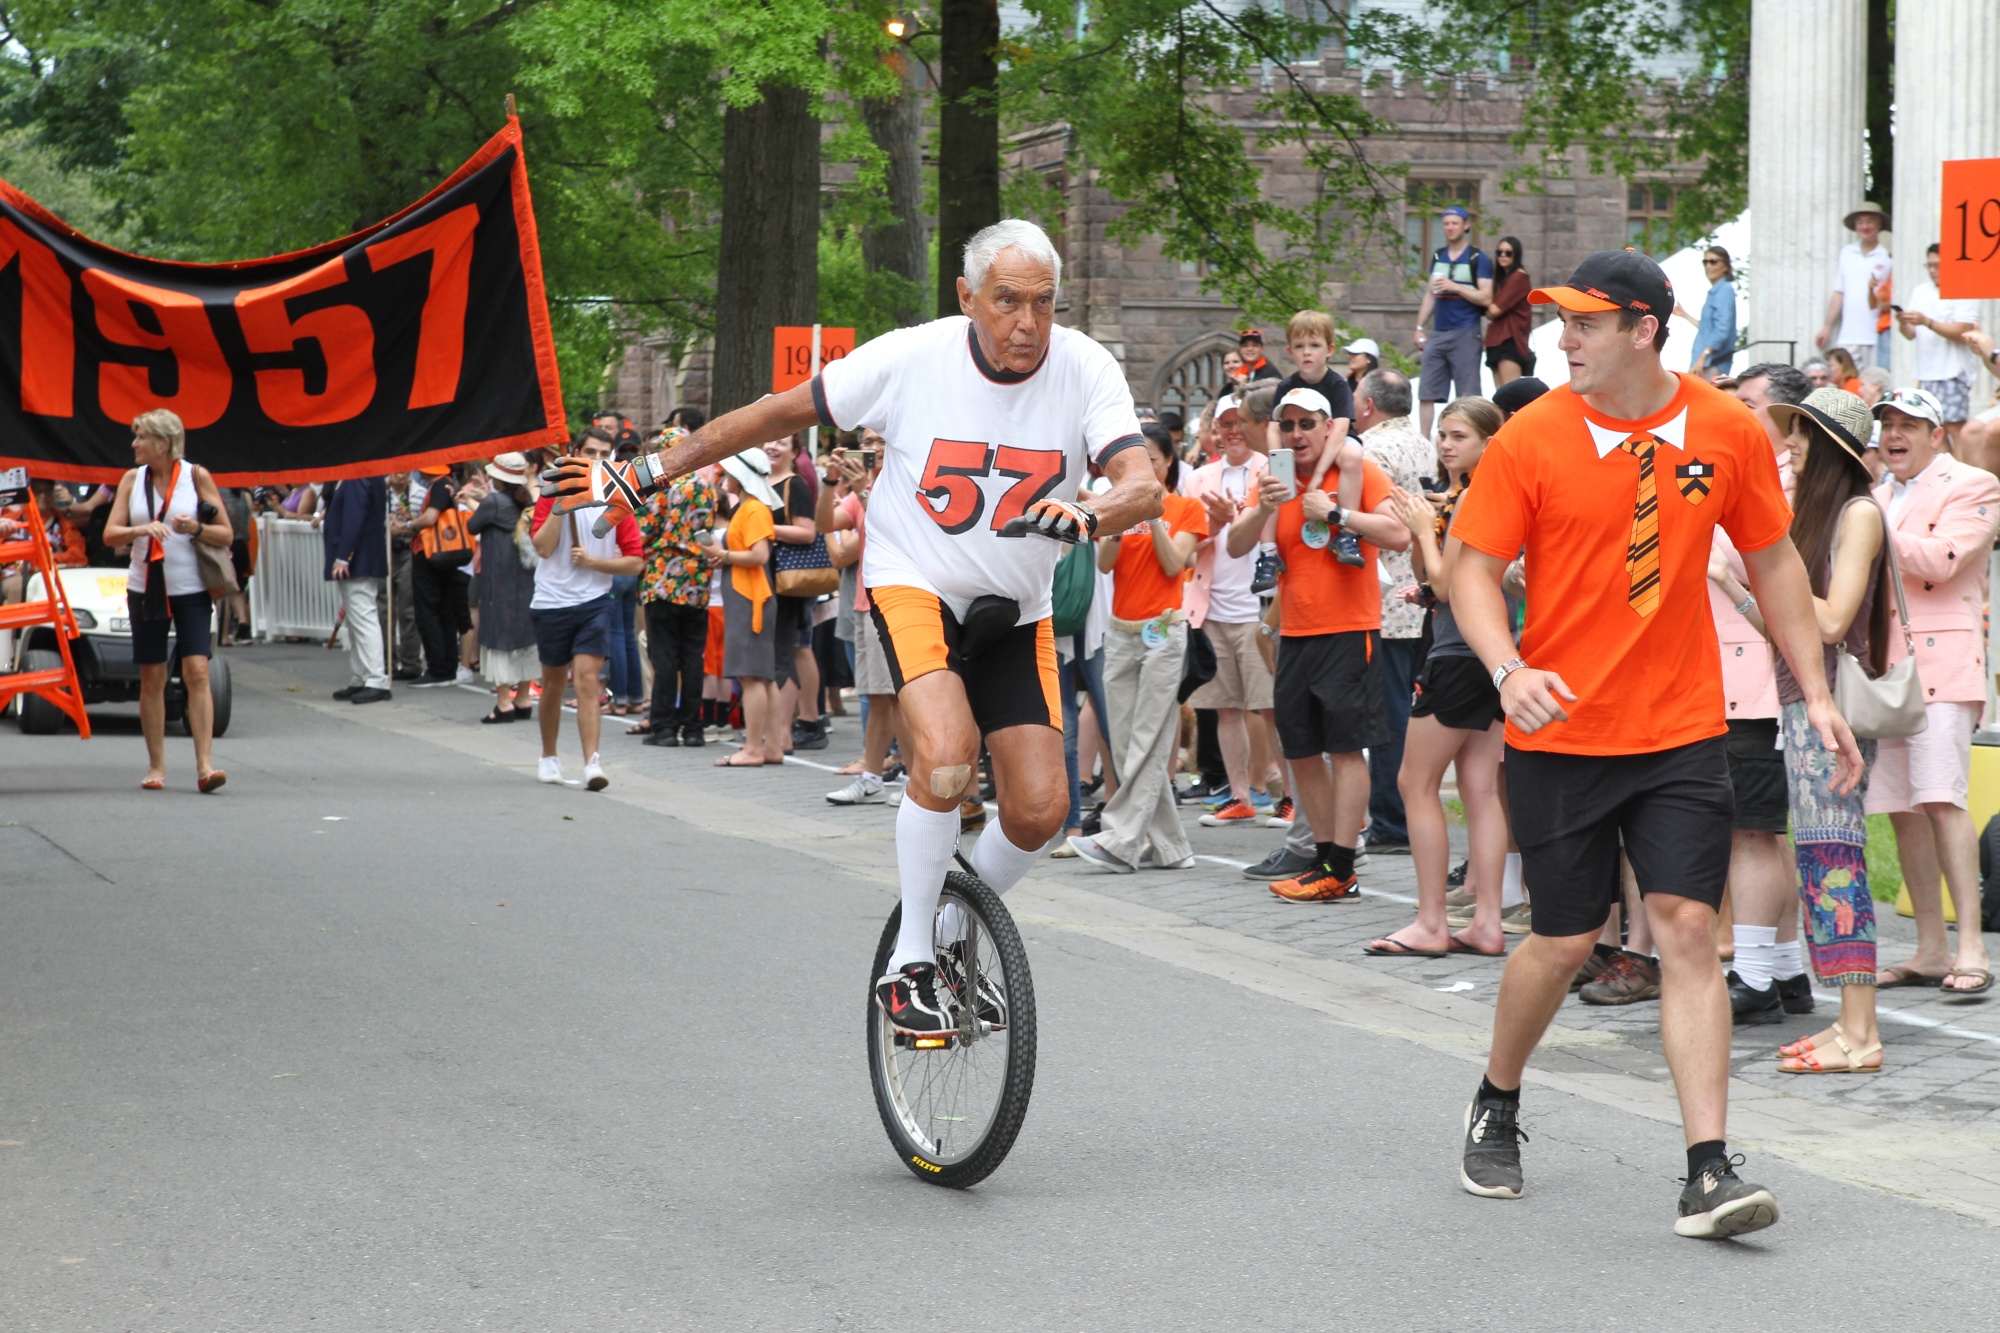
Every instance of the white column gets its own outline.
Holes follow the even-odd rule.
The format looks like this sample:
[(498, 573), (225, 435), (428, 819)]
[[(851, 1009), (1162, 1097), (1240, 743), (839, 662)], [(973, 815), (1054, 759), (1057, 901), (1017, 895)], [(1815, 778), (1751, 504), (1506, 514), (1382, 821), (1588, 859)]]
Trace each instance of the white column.
[[(1896, 272), (1893, 286), (1901, 305), (1924, 277), (1923, 256), (1930, 244), (1940, 241), (1941, 163), (1950, 159), (2000, 157), (2000, 91), (1994, 84), (1996, 53), (2000, 53), (2000, 5), (1991, 0), (1926, 0), (1896, 8), (1896, 162), (1892, 212)], [(1892, 367), (1899, 384), (1914, 383), (1913, 343), (1895, 334)], [(2000, 301), (1981, 302), (1981, 326), (1990, 332), (2000, 331)], [(1974, 387), (1975, 406), (1989, 400), (1993, 380), (1976, 375)]]
[[(1753, 0), (1749, 165), (1749, 195), (1752, 235), (1749, 269), (1749, 339), (1796, 339), (1798, 362), (1810, 355), (1831, 293), (1838, 249), (1849, 238), (1841, 220), (1862, 198), (1864, 163), (1866, 0)], [(1785, 348), (1763, 345), (1748, 352), (1749, 361), (1784, 360)], [(1984, 0), (1964, 0), (1970, 8)]]

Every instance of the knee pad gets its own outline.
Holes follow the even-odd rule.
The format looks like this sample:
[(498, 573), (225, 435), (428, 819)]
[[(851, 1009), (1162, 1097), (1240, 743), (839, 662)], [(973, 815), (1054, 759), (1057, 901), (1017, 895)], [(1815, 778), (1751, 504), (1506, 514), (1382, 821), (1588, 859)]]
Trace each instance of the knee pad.
[(956, 799), (966, 786), (972, 772), (970, 764), (935, 767), (930, 778), (930, 789), (938, 799)]

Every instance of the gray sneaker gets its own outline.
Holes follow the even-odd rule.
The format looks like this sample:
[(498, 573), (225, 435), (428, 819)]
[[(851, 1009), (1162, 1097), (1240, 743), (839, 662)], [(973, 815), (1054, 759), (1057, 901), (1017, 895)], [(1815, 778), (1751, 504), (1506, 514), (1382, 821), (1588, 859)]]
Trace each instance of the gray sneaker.
[(1489, 1198), (1520, 1199), (1524, 1184), (1518, 1144), (1526, 1137), (1518, 1126), (1518, 1103), (1475, 1099), (1465, 1114), (1465, 1134), (1460, 1182), (1467, 1192)]
[(843, 788), (827, 793), (825, 799), (832, 804), (846, 806), (885, 802), (887, 793), (884, 784), (878, 779), (862, 773)]
[(1245, 868), (1241, 873), (1248, 879), (1260, 881), (1272, 881), (1294, 878), (1313, 868), (1313, 862), (1308, 858), (1295, 853), (1282, 846), (1261, 861)]
[(1733, 1168), (1745, 1160), (1740, 1154), (1733, 1158), (1713, 1157), (1688, 1180), (1679, 1201), (1675, 1232), (1682, 1237), (1720, 1239), (1763, 1229), (1779, 1220), (1780, 1212), (1774, 1196), (1768, 1189), (1740, 1180)]

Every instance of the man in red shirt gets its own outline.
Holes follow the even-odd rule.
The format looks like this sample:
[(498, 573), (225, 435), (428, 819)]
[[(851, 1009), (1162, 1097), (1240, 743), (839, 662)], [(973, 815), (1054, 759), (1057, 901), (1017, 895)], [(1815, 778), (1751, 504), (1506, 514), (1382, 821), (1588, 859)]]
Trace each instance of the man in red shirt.
[[(1324, 486), (1309, 486), (1294, 497), (1285, 482), (1266, 472), (1258, 481), (1258, 504), (1230, 525), (1226, 548), (1239, 558), (1260, 542), (1276, 542), (1283, 567), (1278, 582), (1281, 624), (1273, 703), (1280, 746), (1293, 771), (1297, 802), (1313, 830), (1317, 853), (1313, 866), (1295, 878), (1272, 882), (1271, 892), (1292, 902), (1356, 900), (1361, 894), (1352, 868), (1370, 794), (1370, 773), (1362, 750), (1389, 740), (1380, 658), (1381, 590), (1376, 568), (1376, 549), (1405, 550), (1412, 538), (1391, 507), (1392, 482), (1377, 465), (1364, 459), (1360, 510), (1343, 510)], [(1314, 477), (1331, 434), (1332, 406), (1313, 388), (1293, 388), (1281, 398), (1275, 423), (1281, 441), (1293, 448), (1296, 477)], [(1361, 538), (1361, 565), (1341, 563), (1334, 537), (1342, 527)]]
[[(1804, 692), (1809, 717), (1837, 761), (1837, 788), (1851, 791), (1863, 769), (1854, 739), (1830, 697), (1806, 572), (1788, 537), (1790, 517), (1765, 431), (1742, 403), (1694, 377), (1669, 373), (1661, 363), (1672, 290), (1658, 264), (1627, 250), (1591, 255), (1563, 286), (1536, 290), (1531, 300), (1560, 305), (1569, 383), (1520, 410), (1492, 440), (1453, 527), (1464, 546), (1450, 592), (1460, 631), (1493, 674), (1507, 717), (1507, 775), (1514, 831), (1534, 895), (1534, 933), (1507, 962), (1486, 1075), (1467, 1113), (1460, 1183), (1475, 1195), (1521, 1197), (1518, 1115), (1523, 1070), (1618, 897), (1621, 842), (1634, 870), (1661, 959), (1663, 1038), (1686, 1129), (1688, 1174), (1674, 1230), (1682, 1236), (1719, 1238), (1764, 1228), (1779, 1217), (1772, 1192), (1737, 1178), (1724, 1143), (1731, 1011), (1714, 944), (1716, 913), (1729, 865), (1733, 810), (1719, 650), (1707, 595), (1706, 565), (1718, 525), (1741, 552), (1757, 606)], [(1517, 657), (1502, 592), (1502, 573), (1525, 545), (1528, 617)]]

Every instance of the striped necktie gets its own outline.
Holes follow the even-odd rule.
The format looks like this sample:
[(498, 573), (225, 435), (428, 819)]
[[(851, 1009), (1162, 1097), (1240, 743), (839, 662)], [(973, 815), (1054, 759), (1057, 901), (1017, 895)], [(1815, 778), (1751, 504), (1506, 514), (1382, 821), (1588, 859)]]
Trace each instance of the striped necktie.
[(1653, 435), (1640, 431), (1618, 446), (1638, 459), (1640, 468), (1626, 561), (1628, 580), (1628, 605), (1643, 619), (1658, 609), (1660, 599), (1659, 523), (1654, 458), (1657, 441)]

